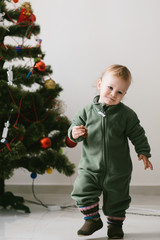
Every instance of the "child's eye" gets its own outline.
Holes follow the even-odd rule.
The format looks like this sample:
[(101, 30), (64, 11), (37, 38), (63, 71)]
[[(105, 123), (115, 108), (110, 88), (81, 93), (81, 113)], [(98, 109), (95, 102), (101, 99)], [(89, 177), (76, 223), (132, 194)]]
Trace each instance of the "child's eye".
[(121, 91), (117, 91), (119, 92), (117, 93), (122, 95), (123, 93)]
[(109, 86), (107, 87), (111, 90), (113, 90), (113, 87)]

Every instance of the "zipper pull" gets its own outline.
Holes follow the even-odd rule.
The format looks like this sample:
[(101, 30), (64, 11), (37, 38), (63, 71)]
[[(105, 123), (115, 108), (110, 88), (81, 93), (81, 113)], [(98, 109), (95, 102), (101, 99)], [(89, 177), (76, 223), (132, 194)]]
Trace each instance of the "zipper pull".
[(100, 111), (97, 113), (103, 117), (107, 117), (106, 116), (103, 112)]

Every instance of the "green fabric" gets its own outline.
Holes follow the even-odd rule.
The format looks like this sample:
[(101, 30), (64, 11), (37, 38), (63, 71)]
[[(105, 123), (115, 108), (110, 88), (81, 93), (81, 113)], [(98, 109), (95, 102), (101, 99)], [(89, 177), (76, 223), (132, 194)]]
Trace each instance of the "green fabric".
[[(128, 207), (130, 202), (129, 189), (129, 185), (131, 177), (132, 167), (128, 139), (132, 142), (138, 155), (143, 154), (150, 157), (150, 147), (144, 130), (140, 124), (140, 122), (135, 112), (131, 109), (122, 103), (112, 106), (107, 106), (99, 102), (98, 104), (99, 96), (95, 96), (93, 103), (86, 106), (76, 114), (68, 131), (68, 135), (71, 140), (77, 142), (83, 141), (82, 150), (82, 154), (79, 165), (78, 176), (75, 182), (72, 197), (76, 200), (78, 205), (80, 206), (92, 204), (98, 201), (102, 191), (103, 193), (104, 201), (103, 210), (106, 215), (115, 216), (119, 214), (119, 216), (124, 215), (125, 211)], [(76, 140), (72, 138), (72, 127), (79, 125), (84, 125), (88, 130), (88, 137), (86, 138), (80, 137)]]

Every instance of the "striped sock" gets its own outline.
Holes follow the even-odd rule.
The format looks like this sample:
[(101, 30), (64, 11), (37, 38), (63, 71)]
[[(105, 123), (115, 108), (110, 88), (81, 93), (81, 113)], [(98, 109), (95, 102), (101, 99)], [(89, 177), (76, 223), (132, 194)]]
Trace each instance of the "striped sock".
[(107, 223), (110, 224), (122, 226), (123, 224), (124, 219), (125, 221), (125, 217), (119, 217), (107, 216)]
[(84, 220), (90, 219), (94, 219), (98, 218), (98, 220), (100, 216), (99, 211), (99, 204), (97, 203), (89, 206), (87, 206), (79, 207), (79, 210), (85, 215)]

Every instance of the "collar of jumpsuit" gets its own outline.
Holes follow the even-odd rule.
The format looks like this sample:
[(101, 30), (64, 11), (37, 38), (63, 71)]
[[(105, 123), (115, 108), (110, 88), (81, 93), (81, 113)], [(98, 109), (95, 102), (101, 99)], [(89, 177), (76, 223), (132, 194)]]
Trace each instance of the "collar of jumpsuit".
[(103, 116), (104, 117), (106, 116), (106, 112), (110, 112), (115, 111), (121, 106), (121, 101), (120, 103), (116, 105), (112, 105), (108, 106), (104, 103), (100, 103), (99, 100), (100, 96), (98, 95), (94, 97), (93, 102), (97, 109), (98, 113), (99, 114)]

